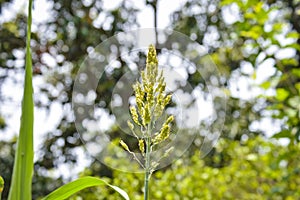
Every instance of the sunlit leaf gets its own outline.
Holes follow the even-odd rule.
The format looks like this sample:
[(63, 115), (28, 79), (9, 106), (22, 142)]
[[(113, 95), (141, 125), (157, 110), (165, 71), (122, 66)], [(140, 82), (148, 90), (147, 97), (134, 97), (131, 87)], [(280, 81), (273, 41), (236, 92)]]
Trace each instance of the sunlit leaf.
[(288, 103), (290, 106), (294, 107), (296, 112), (297, 112), (297, 109), (299, 109), (300, 101), (300, 97), (299, 96), (295, 96), (291, 98), (289, 98)]
[(90, 176), (86, 177), (80, 178), (61, 187), (54, 191), (44, 198), (41, 200), (62, 200), (67, 198), (84, 189), (87, 188), (95, 186), (107, 186), (113, 189), (121, 195), (125, 200), (129, 200), (129, 197), (126, 192), (119, 188), (120, 187), (114, 186), (109, 184), (105, 181), (95, 177), (88, 177)]
[(1, 196), (3, 195), (1, 195), (4, 188), (4, 181), (2, 177), (0, 175), (0, 200), (1, 200)]
[(297, 76), (300, 77), (300, 69), (292, 69), (292, 73)]
[(267, 81), (263, 82), (261, 85), (260, 83), (260, 87), (261, 87), (266, 90), (270, 88), (271, 84), (271, 82), (270, 81)]
[(294, 31), (293, 32), (289, 32), (286, 36), (287, 38), (291, 38), (298, 39), (299, 37), (299, 33), (298, 33)]
[(291, 137), (291, 135), (290, 131), (286, 130), (284, 130), (272, 136), (274, 138), (278, 138), (276, 139), (283, 138), (287, 138)]
[(284, 58), (286, 59), (282, 59), (281, 62), (283, 65), (298, 66), (298, 61), (296, 59), (292, 58)]
[(280, 88), (279, 87), (276, 91), (276, 99), (280, 101), (284, 101), (289, 95), (289, 93), (286, 89)]

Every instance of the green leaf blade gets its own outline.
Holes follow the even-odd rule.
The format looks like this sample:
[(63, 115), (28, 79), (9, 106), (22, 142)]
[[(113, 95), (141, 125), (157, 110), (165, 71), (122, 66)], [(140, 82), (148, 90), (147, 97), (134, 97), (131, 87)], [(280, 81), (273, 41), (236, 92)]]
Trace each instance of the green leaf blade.
[(87, 176), (87, 177), (80, 178), (67, 184), (66, 184), (59, 188), (54, 191), (44, 198), (41, 200), (62, 200), (67, 198), (84, 189), (89, 187), (105, 185), (108, 186), (113, 189), (117, 192), (126, 200), (130, 200), (129, 197), (126, 192), (119, 188), (119, 187), (108, 184), (107, 182), (98, 178), (94, 177)]
[(1, 200), (2, 194), (2, 192), (4, 188), (4, 181), (2, 177), (0, 175), (0, 200)]
[(20, 129), (15, 158), (11, 185), (8, 200), (27, 200), (31, 199), (31, 193), (33, 169), (33, 159), (34, 155), (33, 144), (33, 134), (34, 112), (33, 94), (32, 77), (32, 62), (30, 46), (31, 34), (32, 12), (31, 14), (32, 6), (32, 0), (29, 1), (28, 13), (27, 32), (26, 55), (25, 76), (24, 91), (22, 105), (22, 114), (21, 118)]

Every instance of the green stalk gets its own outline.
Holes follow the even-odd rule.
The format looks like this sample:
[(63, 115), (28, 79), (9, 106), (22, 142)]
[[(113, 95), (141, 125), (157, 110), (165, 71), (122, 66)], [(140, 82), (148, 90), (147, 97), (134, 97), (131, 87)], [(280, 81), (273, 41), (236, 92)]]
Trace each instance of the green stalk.
[(150, 159), (150, 148), (149, 139), (147, 139), (146, 144), (146, 168), (145, 172), (144, 189), (144, 200), (148, 200), (149, 192), (149, 181), (150, 171), (149, 167)]
[(145, 170), (144, 187), (144, 200), (148, 200), (149, 198), (149, 187), (150, 169), (150, 165), (151, 159), (150, 161), (151, 147), (151, 120), (150, 123), (148, 125), (147, 131), (146, 146), (146, 150), (145, 157), (146, 161), (145, 166), (146, 169)]

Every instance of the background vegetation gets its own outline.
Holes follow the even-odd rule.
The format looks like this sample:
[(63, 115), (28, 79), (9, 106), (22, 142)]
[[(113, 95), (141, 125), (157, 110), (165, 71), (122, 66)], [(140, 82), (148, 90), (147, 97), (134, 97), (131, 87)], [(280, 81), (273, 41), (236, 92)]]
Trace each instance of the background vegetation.
[[(188, 153), (172, 165), (154, 174), (151, 181), (152, 199), (297, 199), (300, 195), (300, 162), (298, 157), (300, 148), (300, 70), (299, 66), (300, 52), (300, 2), (296, 0), (237, 1), (233, 0), (189, 0), (179, 6), (177, 10), (171, 13), (168, 28), (182, 32), (207, 48), (222, 74), (221, 80), (228, 93), (226, 118), (221, 140), (205, 159), (200, 159), (199, 145), (202, 137), (197, 138)], [(33, 31), (32, 40), (34, 81), (44, 83), (35, 85), (35, 100), (38, 107), (49, 112), (54, 104), (60, 104), (63, 111), (55, 127), (44, 136), (36, 158), (33, 185), (33, 198), (36, 199), (47, 194), (67, 180), (51, 175), (63, 164), (74, 166), (80, 165), (76, 151), (83, 146), (76, 131), (71, 113), (71, 97), (74, 78), (78, 69), (89, 49), (117, 33), (139, 27), (138, 14), (140, 10), (132, 1), (121, 1), (117, 7), (112, 9), (104, 9), (102, 1), (58, 1), (49, 1), (51, 6), (51, 18), (45, 22), (36, 23)], [(0, 28), (0, 131), (0, 135), (7, 139), (0, 140), (0, 172), (8, 186), (11, 180), (15, 142), (9, 127), (6, 105), (11, 101), (5, 93), (6, 86), (12, 83), (17, 85), (23, 83), (17, 76), (24, 73), (24, 67), (20, 62), (24, 57), (26, 16), (21, 12), (9, 21), (2, 20)], [(124, 189), (132, 199), (142, 199), (143, 174), (132, 174), (111, 170), (86, 154), (91, 164), (78, 175), (92, 175), (104, 177), (110, 182)], [(122, 66), (106, 73), (100, 81), (96, 101), (107, 113), (112, 114), (109, 106), (111, 91), (115, 84), (128, 68), (128, 61), (120, 56), (118, 61)], [(72, 199), (107, 199), (113, 192), (96, 189), (87, 189)], [(152, 8), (155, 25), (159, 20), (158, 11), (163, 12), (163, 0), (154, 1), (142, 1), (147, 7)], [(187, 81), (194, 86), (204, 86), (203, 80), (197, 73), (189, 71)], [(119, 137), (121, 131), (115, 126), (108, 131), (112, 139)], [(0, 6), (3, 10), (11, 5), (11, 1), (0, 1)], [(240, 88), (234, 83), (247, 81), (247, 88)], [(9, 187), (5, 187), (3, 193), (3, 199), (7, 198)], [(145, 63), (142, 55), (137, 55), (141, 58), (137, 63)], [(207, 134), (213, 133), (213, 128), (206, 128)], [(115, 54), (119, 55), (124, 50), (118, 49)], [(49, 63), (45, 57), (51, 57), (53, 62)], [(102, 16), (100, 23), (97, 16)], [(111, 162), (127, 162), (115, 160)], [(118, 197), (110, 196), (110, 200)]]

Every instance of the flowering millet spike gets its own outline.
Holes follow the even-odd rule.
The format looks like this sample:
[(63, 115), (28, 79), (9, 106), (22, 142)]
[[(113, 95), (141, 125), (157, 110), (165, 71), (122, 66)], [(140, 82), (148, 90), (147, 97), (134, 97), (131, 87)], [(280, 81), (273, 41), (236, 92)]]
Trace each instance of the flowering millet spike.
[[(138, 146), (143, 158), (144, 158), (145, 164), (144, 165), (140, 163), (138, 157), (135, 153), (130, 151), (128, 146), (121, 139), (120, 145), (126, 150), (133, 155), (136, 160), (146, 169), (147, 180), (154, 169), (159, 165), (159, 161), (151, 161), (152, 147), (168, 139), (171, 132), (171, 125), (174, 120), (174, 116), (172, 115), (167, 117), (163, 122), (157, 133), (154, 132), (158, 123), (156, 123), (161, 117), (168, 103), (171, 101), (172, 95), (166, 93), (166, 83), (163, 75), (163, 71), (158, 71), (158, 61), (156, 51), (154, 46), (150, 45), (148, 50), (145, 69), (141, 71), (141, 80), (136, 82), (133, 86), (134, 93), (136, 101), (136, 105), (130, 106), (130, 112), (133, 123), (129, 121), (127, 122), (129, 127), (133, 134), (137, 139)], [(133, 130), (139, 126), (142, 134), (138, 134)]]
[(155, 47), (152, 45), (150, 45), (149, 48), (147, 58), (146, 64), (149, 64), (158, 65), (158, 63)]

